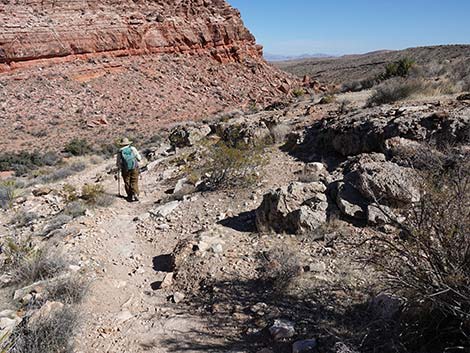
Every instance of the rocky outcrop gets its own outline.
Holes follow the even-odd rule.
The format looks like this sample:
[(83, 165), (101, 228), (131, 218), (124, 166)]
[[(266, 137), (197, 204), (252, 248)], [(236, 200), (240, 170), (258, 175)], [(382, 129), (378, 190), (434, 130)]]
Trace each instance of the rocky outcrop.
[(323, 183), (317, 182), (306, 183), (294, 182), (285, 187), (270, 191), (264, 197), (262, 203), (256, 211), (256, 224), (259, 232), (269, 232), (273, 231), (277, 233), (304, 234), (313, 231), (327, 221), (327, 212), (328, 205), (327, 198), (325, 194), (326, 188)]
[(73, 0), (17, 1), (6, 0), (0, 3), (0, 63), (4, 69), (18, 62), (83, 55), (91, 56), (106, 53), (116, 56), (123, 56), (156, 53), (185, 53), (196, 54), (207, 53), (220, 62), (242, 61), (246, 57), (258, 58), (262, 57), (262, 48), (256, 44), (253, 36), (243, 25), (239, 12), (222, 0), (193, 0), (177, 1), (161, 0), (153, 1), (147, 0), (138, 2), (129, 0), (121, 1), (114, 0), (96, 1)]
[(307, 159), (318, 151), (334, 153), (344, 156), (358, 155), (362, 153), (381, 152), (387, 152), (387, 141), (398, 138), (402, 138), (409, 141), (416, 141), (425, 142), (433, 140), (439, 145), (466, 143), (470, 138), (470, 121), (469, 108), (463, 107), (443, 112), (436, 111), (436, 106), (426, 105), (392, 109), (383, 107), (356, 111), (340, 119), (334, 118), (322, 120), (312, 125), (302, 142), (297, 146), (297, 150)]

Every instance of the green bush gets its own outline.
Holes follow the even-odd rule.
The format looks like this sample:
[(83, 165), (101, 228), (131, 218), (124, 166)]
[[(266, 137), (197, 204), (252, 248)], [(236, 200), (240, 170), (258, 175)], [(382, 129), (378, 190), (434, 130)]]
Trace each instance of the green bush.
[(385, 80), (395, 77), (407, 77), (415, 64), (415, 60), (408, 58), (403, 58), (393, 63), (388, 64), (385, 69), (385, 73), (382, 74), (382, 79)]
[(220, 142), (210, 148), (209, 152), (201, 159), (205, 162), (194, 170), (190, 170), (188, 174), (204, 179), (206, 187), (211, 190), (223, 188), (233, 188), (251, 185), (257, 181), (260, 174), (259, 170), (261, 166), (265, 164), (264, 149), (262, 146), (248, 146), (242, 144), (236, 147), (230, 146), (223, 142)]
[(330, 94), (329, 94), (327, 95), (326, 95), (320, 99), (319, 104), (329, 104), (335, 102), (336, 98), (334, 95)]
[(301, 88), (297, 88), (293, 90), (292, 94), (296, 97), (300, 97), (304, 95), (305, 95), (305, 90)]
[(65, 146), (64, 151), (74, 156), (81, 156), (89, 154), (93, 152), (93, 149), (91, 145), (84, 139), (74, 138)]

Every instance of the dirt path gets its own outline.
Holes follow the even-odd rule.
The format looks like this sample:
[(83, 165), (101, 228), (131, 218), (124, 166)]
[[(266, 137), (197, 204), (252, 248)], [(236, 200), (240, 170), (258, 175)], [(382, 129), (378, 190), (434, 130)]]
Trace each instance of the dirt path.
[[(156, 272), (158, 255), (170, 253), (176, 239), (167, 239), (165, 232), (157, 232), (158, 239), (148, 238), (139, 226), (143, 219), (135, 219), (151, 208), (156, 196), (155, 192), (142, 197), (141, 202), (131, 204), (120, 198), (108, 209), (97, 210), (95, 215), (87, 220), (81, 236), (74, 245), (73, 253), (92, 270), (90, 274), (91, 286), (81, 309), (84, 325), (77, 339), (77, 352), (89, 353), (96, 352), (168, 352), (161, 343), (165, 341), (171, 341), (180, 335), (203, 330), (203, 325), (198, 318), (178, 314), (176, 305), (167, 301), (168, 292), (154, 290), (155, 282), (165, 274)], [(115, 193), (116, 187), (114, 179), (108, 178), (103, 182), (107, 192)], [(143, 175), (144, 191), (151, 180), (150, 175)]]

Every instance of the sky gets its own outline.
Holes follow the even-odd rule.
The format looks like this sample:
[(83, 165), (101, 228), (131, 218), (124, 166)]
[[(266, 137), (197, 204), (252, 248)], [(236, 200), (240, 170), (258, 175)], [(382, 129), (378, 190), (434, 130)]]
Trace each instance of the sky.
[(470, 44), (470, 0), (263, 0), (227, 0), (230, 4), (240, 10), (245, 24), (264, 47), (265, 53), (284, 55), (314, 54), (321, 53), (333, 55), (360, 53), (384, 49), (402, 49), (410, 47), (443, 44)]

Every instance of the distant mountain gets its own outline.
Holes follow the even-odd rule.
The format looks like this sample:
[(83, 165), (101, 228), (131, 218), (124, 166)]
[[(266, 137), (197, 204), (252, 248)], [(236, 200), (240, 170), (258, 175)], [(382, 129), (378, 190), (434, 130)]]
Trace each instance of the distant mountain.
[(293, 56), (282, 55), (267, 53), (265, 53), (264, 56), (265, 60), (273, 62), (276, 61), (284, 61), (299, 60), (313, 58), (330, 58), (335, 57), (332, 55), (320, 53), (312, 54), (304, 54)]

